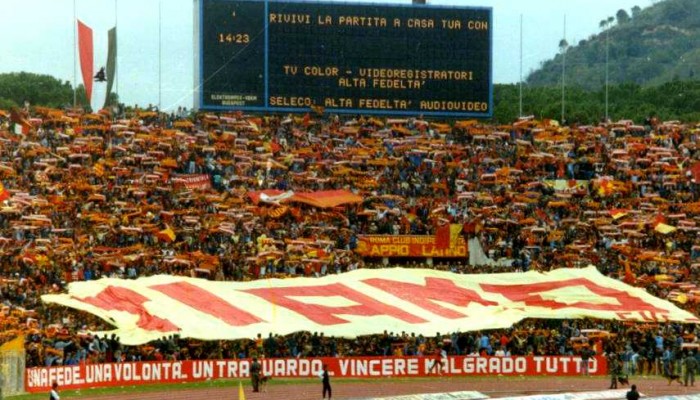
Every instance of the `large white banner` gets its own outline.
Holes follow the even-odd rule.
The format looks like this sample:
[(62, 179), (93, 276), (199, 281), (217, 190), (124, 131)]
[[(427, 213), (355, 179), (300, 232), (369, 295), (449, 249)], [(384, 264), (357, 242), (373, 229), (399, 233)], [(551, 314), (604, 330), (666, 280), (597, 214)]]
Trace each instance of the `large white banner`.
[(347, 337), (393, 331), (404, 331), (427, 335), (446, 332), (506, 328), (525, 318), (555, 319), (592, 318), (652, 322), (657, 321), (700, 322), (696, 316), (644, 291), (600, 274), (594, 266), (583, 269), (560, 269), (547, 273), (538, 272), (465, 275), (433, 270), (396, 268), (376, 270), (366, 269), (318, 278), (273, 279), (248, 282), (218, 282), (175, 276), (155, 276), (133, 280), (108, 279), (70, 283), (67, 294), (41, 296), (44, 302), (60, 304), (92, 313), (115, 325), (117, 334), (126, 345), (141, 344), (173, 333), (206, 340), (251, 338), (260, 333), (287, 334), (301, 330), (323, 332), (327, 335)]

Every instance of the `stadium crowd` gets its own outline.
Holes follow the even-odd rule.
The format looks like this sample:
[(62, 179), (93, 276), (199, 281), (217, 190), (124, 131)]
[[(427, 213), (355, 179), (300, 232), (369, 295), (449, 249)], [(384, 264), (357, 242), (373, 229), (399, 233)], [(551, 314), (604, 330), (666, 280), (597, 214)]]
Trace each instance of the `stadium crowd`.
[[(345, 119), (315, 109), (304, 116), (188, 115), (185, 109), (171, 115), (137, 109), (91, 114), (35, 107), (27, 111), (0, 112), (0, 200), (0, 262), (2, 266), (2, 342), (26, 333), (27, 366), (144, 359), (267, 356), (430, 354), (441, 347), (453, 354), (580, 354), (585, 347), (581, 329), (592, 328), (611, 333), (597, 353), (622, 353), (624, 361), (648, 371), (657, 361), (679, 360), (683, 351), (697, 342), (695, 326), (587, 321), (526, 321), (507, 331), (436, 334), (429, 338), (396, 332), (347, 340), (310, 333), (227, 342), (203, 342), (170, 337), (145, 346), (123, 347), (116, 338), (95, 338), (88, 332), (109, 328), (96, 317), (41, 303), (40, 294), (62, 292), (68, 282), (113, 277), (132, 279), (153, 274), (177, 274), (217, 280), (249, 280), (270, 277), (319, 276), (361, 268), (386, 267), (388, 262), (468, 273), (539, 270), (596, 265), (602, 273), (641, 287), (698, 315), (698, 234), (700, 169), (697, 126), (649, 118), (642, 126), (628, 120), (591, 126), (561, 127), (554, 121), (524, 118), (506, 126), (487, 125), (472, 120), (443, 124), (417, 118), (383, 119), (359, 116)], [(477, 238), (486, 256), (486, 265), (469, 265), (468, 260), (384, 260), (363, 257), (355, 251), (361, 234), (431, 235), (444, 223), (461, 224), (464, 237)], [(289, 191), (310, 195), (283, 200)], [(509, 260), (510, 267), (497, 266), (495, 260)]]

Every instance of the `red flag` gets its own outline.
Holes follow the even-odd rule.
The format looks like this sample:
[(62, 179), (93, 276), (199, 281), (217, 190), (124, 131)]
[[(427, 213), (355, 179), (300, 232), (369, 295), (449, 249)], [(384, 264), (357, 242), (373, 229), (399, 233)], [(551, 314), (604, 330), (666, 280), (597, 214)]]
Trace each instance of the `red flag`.
[(692, 175), (692, 179), (694, 183), (699, 184), (700, 182), (700, 163), (695, 163), (690, 169)]
[(655, 229), (659, 224), (665, 224), (667, 221), (664, 215), (660, 213), (658, 213), (654, 218), (654, 220), (652, 221), (652, 225)]
[(0, 184), (0, 202), (7, 200), (11, 197), (9, 192), (5, 189), (5, 188), (1, 181)]
[(91, 102), (93, 76), (94, 68), (93, 63), (94, 57), (93, 36), (92, 29), (79, 20), (77, 21), (78, 27), (78, 32), (79, 52), (81, 69), (88, 104)]
[(436, 248), (441, 249), (448, 249), (450, 246), (450, 224), (448, 223), (442, 225), (437, 228), (435, 235), (435, 244)]
[(616, 220), (621, 218), (629, 214), (629, 210), (625, 209), (614, 209), (609, 211), (609, 215), (614, 219)]

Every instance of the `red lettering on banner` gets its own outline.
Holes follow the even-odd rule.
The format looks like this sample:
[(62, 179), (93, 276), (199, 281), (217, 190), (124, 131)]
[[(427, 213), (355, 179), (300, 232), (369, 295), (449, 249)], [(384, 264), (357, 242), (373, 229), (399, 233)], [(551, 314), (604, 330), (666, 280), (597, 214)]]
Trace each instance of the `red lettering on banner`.
[(484, 299), (475, 291), (458, 286), (452, 281), (448, 279), (434, 278), (429, 277), (425, 279), (426, 285), (421, 285), (377, 278), (363, 280), (362, 282), (375, 287), (402, 299), (415, 304), (435, 314), (446, 318), (455, 319), (465, 317), (464, 314), (444, 307), (434, 302), (439, 301), (463, 307), (467, 307), (472, 302), (487, 306), (497, 306), (498, 303)]
[(621, 321), (631, 321), (635, 320), (635, 319), (632, 312), (616, 312), (616, 314)]
[[(623, 312), (649, 312), (655, 314), (667, 314), (668, 310), (661, 309), (636, 297), (632, 296), (627, 292), (607, 287), (603, 287), (585, 278), (574, 279), (528, 284), (511, 284), (505, 285), (479, 284), (484, 291), (501, 294), (512, 301), (522, 302), (529, 306), (543, 307), (553, 309), (576, 308), (600, 311)], [(597, 295), (616, 299), (619, 304), (603, 304), (579, 301), (569, 304), (549, 299), (544, 299), (541, 294), (549, 291), (574, 286), (583, 286)]]
[(167, 284), (149, 286), (149, 288), (160, 292), (199, 311), (215, 317), (233, 326), (244, 326), (264, 321), (245, 311), (233, 306), (221, 298), (195, 285), (185, 282), (179, 282)]
[(179, 331), (178, 327), (168, 320), (160, 318), (151, 314), (144, 308), (143, 304), (151, 300), (134, 291), (121, 287), (109, 286), (95, 296), (82, 299), (74, 297), (75, 299), (102, 309), (108, 311), (122, 311), (139, 316), (137, 326), (146, 330), (162, 332), (168, 332)]
[[(319, 286), (249, 289), (244, 291), (296, 312), (321, 325), (334, 325), (350, 322), (337, 316), (342, 315), (378, 316), (384, 315), (393, 317), (409, 323), (421, 323), (428, 322), (419, 317), (373, 299), (344, 285), (339, 283)], [(340, 296), (359, 304), (355, 305), (338, 307), (304, 303), (291, 297), (327, 297)]]
[(670, 321), (668, 315), (664, 314), (658, 314), (652, 311), (646, 312), (648, 311), (640, 311), (639, 313), (641, 316), (645, 321), (656, 322), (666, 322)]

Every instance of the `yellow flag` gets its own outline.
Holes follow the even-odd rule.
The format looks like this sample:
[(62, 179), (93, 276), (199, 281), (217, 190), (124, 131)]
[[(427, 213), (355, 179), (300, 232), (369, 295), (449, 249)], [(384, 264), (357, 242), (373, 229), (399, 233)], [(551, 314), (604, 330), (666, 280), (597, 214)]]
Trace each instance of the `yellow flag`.
[(458, 243), (463, 226), (460, 224), (450, 224), (450, 248), (456, 248), (459, 242)]
[(239, 391), (238, 400), (245, 400), (245, 395), (241, 380), (240, 382), (239, 380)]
[(170, 227), (166, 225), (166, 229), (165, 229), (161, 231), (157, 232), (156, 236), (158, 239), (168, 243), (175, 241), (176, 237), (175, 233)]
[(93, 172), (96, 176), (101, 177), (103, 177), (105, 174), (105, 167), (103, 163), (98, 163), (93, 166)]
[(678, 229), (674, 227), (663, 223), (659, 223), (655, 228), (655, 231), (666, 235), (667, 234), (674, 232)]

